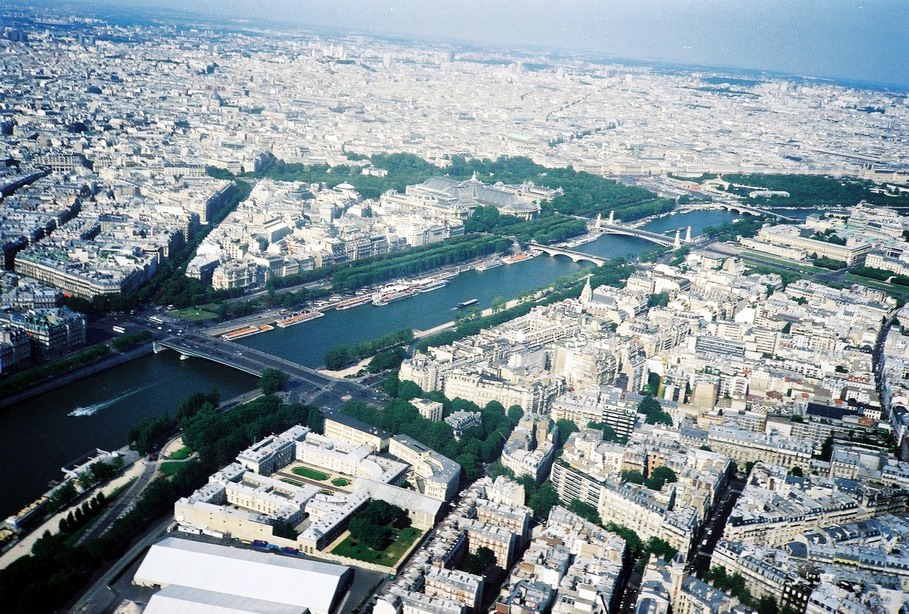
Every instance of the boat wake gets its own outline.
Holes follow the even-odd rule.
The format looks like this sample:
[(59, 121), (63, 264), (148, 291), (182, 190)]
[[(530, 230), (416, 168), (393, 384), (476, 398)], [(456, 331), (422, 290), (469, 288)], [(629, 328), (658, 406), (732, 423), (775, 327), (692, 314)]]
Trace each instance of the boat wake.
[(133, 390), (129, 390), (123, 394), (112, 399), (86, 406), (79, 406), (66, 415), (73, 417), (81, 417), (93, 415), (99, 411), (115, 404), (120, 401), (151, 388), (155, 385), (153, 384)]

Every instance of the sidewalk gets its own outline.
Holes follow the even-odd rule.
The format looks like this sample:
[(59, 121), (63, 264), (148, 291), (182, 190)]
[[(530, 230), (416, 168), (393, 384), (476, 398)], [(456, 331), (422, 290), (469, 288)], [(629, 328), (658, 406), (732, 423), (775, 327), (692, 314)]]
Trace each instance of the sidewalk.
[[(51, 518), (24, 537), (12, 548), (0, 557), (0, 569), (4, 569), (17, 559), (31, 553), (31, 549), (35, 542), (47, 531), (53, 534), (58, 534), (60, 520), (68, 515), (76, 506), (69, 506), (58, 512)], [(108, 496), (121, 486), (141, 475), (147, 464), (146, 458), (142, 458), (128, 467), (124, 473), (102, 487), (91, 490), (91, 498), (99, 491)]]
[(373, 356), (371, 356), (361, 360), (355, 364), (342, 370), (333, 371), (323, 368), (317, 369), (317, 372), (325, 376), (341, 379), (356, 375), (361, 370), (366, 368)]

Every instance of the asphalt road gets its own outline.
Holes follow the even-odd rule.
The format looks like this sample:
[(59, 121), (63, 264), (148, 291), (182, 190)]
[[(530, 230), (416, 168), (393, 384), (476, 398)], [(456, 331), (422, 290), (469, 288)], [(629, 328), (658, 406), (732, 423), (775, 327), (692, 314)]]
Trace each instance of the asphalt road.
[[(253, 349), (199, 334), (189, 334), (181, 336), (167, 338), (163, 342), (187, 353), (218, 362), (252, 373), (260, 374), (266, 368), (278, 369), (291, 375), (287, 395), (288, 400), (317, 406), (328, 412), (334, 411), (350, 398), (371, 404), (384, 403), (385, 396), (359, 380), (334, 378), (282, 358)], [(379, 379), (368, 376), (362, 380), (374, 386), (378, 384)]]
[(727, 521), (733, 509), (745, 486), (745, 480), (733, 480), (720, 502), (715, 508), (713, 513), (705, 524), (704, 529), (695, 548), (693, 555), (688, 565), (690, 571), (699, 575), (709, 568), (713, 550), (723, 533)]
[(118, 518), (134, 504), (140, 494), (153, 479), (157, 469), (158, 462), (145, 460), (145, 465), (143, 471), (133, 484), (119, 497), (114, 505), (78, 539), (76, 546), (80, 545), (103, 535)]
[(110, 587), (120, 573), (130, 565), (164, 534), (169, 524), (173, 521), (172, 517), (168, 516), (145, 531), (140, 539), (131, 547), (129, 551), (96, 580), (68, 611), (74, 613), (88, 613), (95, 614), (112, 611), (121, 599)]

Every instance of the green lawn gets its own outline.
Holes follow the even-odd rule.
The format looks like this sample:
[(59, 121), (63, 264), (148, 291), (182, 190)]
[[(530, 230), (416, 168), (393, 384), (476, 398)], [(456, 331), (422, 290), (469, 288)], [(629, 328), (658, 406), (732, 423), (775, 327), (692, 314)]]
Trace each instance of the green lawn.
[(192, 450), (188, 447), (184, 446), (166, 457), (169, 460), (174, 460), (174, 461), (187, 459), (192, 454)]
[(279, 479), (282, 480), (280, 481), (299, 487), (301, 487), (305, 485), (304, 483), (299, 481), (288, 478), (283, 477)]
[(847, 273), (844, 277), (846, 281), (863, 285), (890, 293), (901, 295), (909, 294), (909, 287), (889, 283), (865, 277)]
[(318, 481), (325, 481), (329, 479), (330, 475), (326, 473), (306, 467), (296, 467), (291, 470), (295, 474), (310, 479)]
[(350, 480), (343, 478), (335, 478), (330, 482), (334, 485), (338, 487), (342, 487), (350, 485)]
[(776, 265), (793, 268), (806, 273), (811, 274), (830, 270), (820, 267), (816, 267), (812, 265), (770, 256), (766, 255), (762, 253), (749, 250), (743, 250), (741, 256), (746, 259), (759, 261), (769, 266)]
[(386, 549), (380, 552), (375, 551), (355, 541), (350, 535), (333, 549), (331, 553), (357, 560), (375, 563), (391, 567), (395, 565), (404, 554), (421, 536), (424, 532), (412, 527), (402, 529), (392, 529), (396, 539)]
[(218, 313), (195, 307), (191, 307), (189, 308), (170, 311), (168, 315), (184, 320), (191, 321), (200, 321), (218, 318)]
[(160, 471), (167, 476), (172, 476), (176, 474), (181, 468), (181, 467), (187, 463), (179, 462), (164, 462), (160, 463), (159, 468)]

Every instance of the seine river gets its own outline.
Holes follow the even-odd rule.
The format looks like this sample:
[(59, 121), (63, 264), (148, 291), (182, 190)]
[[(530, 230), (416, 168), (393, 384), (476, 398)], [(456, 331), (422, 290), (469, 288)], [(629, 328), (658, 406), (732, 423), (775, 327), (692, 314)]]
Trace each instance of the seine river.
[[(195, 358), (182, 362), (174, 352), (163, 352), (114, 368), (3, 410), (4, 427), (0, 433), (0, 519), (10, 515), (45, 491), (49, 480), (61, 477), (60, 467), (95, 448), (116, 449), (125, 445), (128, 426), (150, 416), (172, 412), (190, 393), (218, 388), (223, 400), (254, 388), (256, 377)], [(453, 306), (468, 299), (478, 299), (480, 307), (489, 307), (496, 297), (507, 299), (548, 284), (559, 277), (593, 266), (588, 263), (574, 263), (566, 257), (541, 257), (480, 272), (472, 271), (460, 275), (443, 288), (379, 307), (369, 304), (341, 312), (330, 311), (321, 319), (243, 339), (241, 343), (310, 366), (320, 366), (324, 352), (333, 347), (367, 340), (402, 328), (427, 329), (454, 319)], [(734, 220), (737, 215), (723, 211), (702, 211), (661, 218), (645, 226), (649, 231), (668, 232), (691, 225), (695, 237), (706, 227)], [(593, 242), (579, 246), (576, 250), (604, 257), (634, 257), (654, 247), (641, 239), (617, 236), (604, 236)]]

